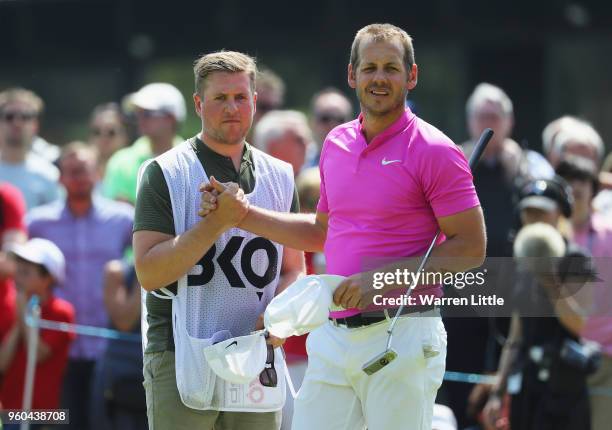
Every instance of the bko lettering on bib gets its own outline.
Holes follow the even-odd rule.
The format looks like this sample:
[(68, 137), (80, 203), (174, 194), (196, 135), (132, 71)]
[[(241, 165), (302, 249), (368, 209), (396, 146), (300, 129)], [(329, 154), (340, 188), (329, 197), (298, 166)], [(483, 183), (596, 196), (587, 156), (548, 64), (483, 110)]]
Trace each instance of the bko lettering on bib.
[[(230, 286), (236, 288), (247, 288), (232, 261), (239, 251), (246, 238), (241, 236), (232, 236), (226, 243), (222, 251), (217, 256), (217, 247), (215, 243), (204, 256), (199, 260), (190, 273), (199, 272), (199, 274), (188, 274), (187, 279), (187, 286), (203, 286), (209, 283), (214, 277), (217, 266), (225, 276)], [(270, 240), (260, 237), (255, 237), (246, 242), (239, 257), (239, 266), (245, 278), (250, 284), (259, 289), (263, 289), (275, 279), (278, 271), (278, 251)], [(253, 266), (252, 261), (254, 254), (259, 251), (267, 254), (268, 265), (262, 275), (258, 274)]]

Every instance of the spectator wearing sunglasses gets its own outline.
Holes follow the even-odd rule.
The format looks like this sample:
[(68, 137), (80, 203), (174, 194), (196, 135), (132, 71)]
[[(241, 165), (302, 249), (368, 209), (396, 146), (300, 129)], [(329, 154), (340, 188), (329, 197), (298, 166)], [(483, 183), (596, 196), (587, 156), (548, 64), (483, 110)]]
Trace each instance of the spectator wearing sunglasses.
[(131, 146), (118, 150), (108, 161), (103, 182), (103, 190), (106, 197), (134, 204), (136, 199), (136, 187), (138, 171), (143, 162), (163, 153), (182, 142), (182, 138), (177, 134), (180, 125), (186, 118), (186, 107), (184, 98), (177, 88), (167, 83), (153, 83), (144, 86), (129, 99), (128, 105), (133, 108), (136, 116), (139, 130), (142, 136), (134, 142)]
[(89, 143), (97, 149), (98, 153), (98, 173), (100, 181), (104, 176), (108, 161), (115, 152), (128, 145), (128, 136), (122, 112), (118, 104), (114, 103), (107, 103), (96, 106), (93, 110), (90, 119), (90, 126)]
[(307, 162), (307, 166), (318, 166), (320, 154), (323, 142), (331, 130), (337, 126), (351, 120), (353, 116), (353, 108), (351, 103), (347, 96), (339, 90), (333, 87), (328, 87), (314, 94), (311, 103), (311, 126), (317, 146), (317, 150)]
[(18, 88), (10, 88), (0, 94), (0, 141), (2, 148), (0, 155), (0, 181), (5, 181), (14, 185), (22, 192), (28, 209), (56, 200), (59, 196), (59, 171), (53, 164), (33, 151), (33, 144), (36, 139), (39, 128), (39, 119), (44, 107), (42, 99), (29, 90)]

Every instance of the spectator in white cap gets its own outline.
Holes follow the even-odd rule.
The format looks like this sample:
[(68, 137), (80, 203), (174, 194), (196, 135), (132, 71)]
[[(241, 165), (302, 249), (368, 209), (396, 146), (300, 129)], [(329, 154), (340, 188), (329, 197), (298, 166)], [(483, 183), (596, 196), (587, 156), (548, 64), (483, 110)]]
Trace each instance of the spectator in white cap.
[(177, 88), (167, 83), (152, 83), (143, 87), (129, 98), (129, 106), (134, 109), (137, 118), (139, 131), (143, 135), (129, 147), (117, 151), (108, 162), (103, 186), (105, 195), (110, 198), (127, 202), (134, 204), (136, 197), (136, 186), (138, 170), (143, 162), (165, 152), (184, 140), (178, 134), (179, 125), (186, 118), (186, 106), (184, 98)]
[[(42, 319), (70, 323), (74, 322), (74, 308), (70, 303), (54, 296), (52, 286), (59, 285), (64, 281), (65, 265), (64, 256), (58, 247), (49, 240), (36, 238), (22, 245), (14, 245), (12, 253), (16, 258), (17, 268), (15, 278), (18, 292), (16, 302), (18, 311), (13, 326), (0, 345), (0, 372), (4, 373), (0, 393), (0, 404), (3, 409), (21, 409), (25, 384), (25, 372), (27, 356), (26, 347), (31, 334), (26, 327), (25, 320), (27, 305), (32, 296), (38, 296), (40, 305)], [(68, 350), (74, 334), (42, 329), (38, 336), (36, 356), (36, 366), (31, 409), (58, 409), (60, 396), (64, 371), (68, 358)]]

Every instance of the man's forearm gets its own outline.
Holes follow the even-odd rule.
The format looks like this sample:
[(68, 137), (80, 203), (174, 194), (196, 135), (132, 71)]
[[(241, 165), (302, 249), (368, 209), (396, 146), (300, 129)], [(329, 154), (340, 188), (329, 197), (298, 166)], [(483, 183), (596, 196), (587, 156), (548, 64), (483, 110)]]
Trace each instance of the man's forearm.
[[(140, 316), (140, 288), (133, 288), (131, 292), (126, 292), (124, 286), (119, 286), (106, 301), (106, 307), (111, 321), (116, 328), (120, 331), (130, 331)], [(120, 289), (124, 291), (119, 291)]]
[(47, 343), (43, 341), (39, 334), (33, 334), (30, 327), (28, 326), (23, 329), (24, 335), (24, 341), (28, 346), (32, 335), (39, 337), (36, 342), (37, 346), (36, 355), (36, 362), (38, 363), (42, 362), (46, 360), (50, 357), (52, 353), (51, 349)]
[(149, 292), (167, 286), (186, 274), (202, 257), (211, 247), (226, 228), (217, 218), (211, 216), (203, 219), (191, 229), (171, 239), (156, 244), (141, 256), (135, 258), (135, 265), (139, 280), (143, 288)]
[(8, 367), (13, 358), (17, 348), (19, 340), (21, 339), (20, 332), (18, 324), (16, 324), (9, 332), (4, 341), (0, 346), (0, 373), (4, 373)]
[(312, 252), (322, 252), (326, 234), (324, 227), (319, 225), (314, 214), (302, 214), (282, 213), (251, 206), (247, 215), (238, 226), (239, 228), (269, 239), (273, 241), (292, 248)]
[(493, 389), (493, 394), (501, 396), (506, 392), (508, 378), (513, 368), (519, 353), (522, 338), (521, 333), (521, 322), (518, 314), (513, 314), (509, 331), (509, 334), (502, 350), (497, 374), (498, 380)]

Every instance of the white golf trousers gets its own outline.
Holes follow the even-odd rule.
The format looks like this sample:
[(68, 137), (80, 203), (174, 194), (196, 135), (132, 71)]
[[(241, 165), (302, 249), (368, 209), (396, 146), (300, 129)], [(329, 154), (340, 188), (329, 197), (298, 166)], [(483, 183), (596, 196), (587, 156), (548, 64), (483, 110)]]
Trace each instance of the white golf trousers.
[(445, 370), (446, 350), (446, 333), (438, 310), (400, 317), (394, 329), (392, 347), (397, 353), (397, 358), (370, 377), (362, 371), (362, 365), (386, 349), (388, 320), (365, 327), (350, 329), (330, 322), (310, 333), (306, 344), (309, 360), (304, 381), (295, 402), (292, 430), (357, 430), (365, 427), (369, 430), (431, 430), (433, 409), (436, 393), (442, 382)]

